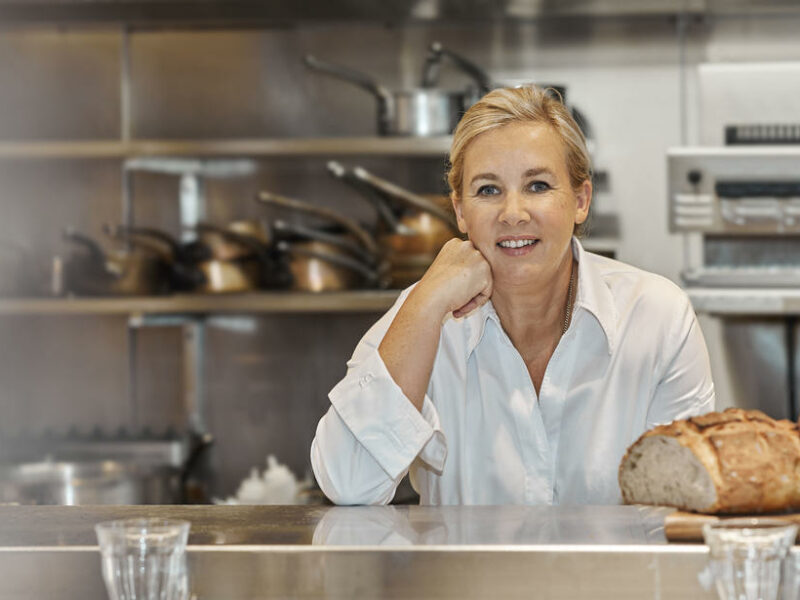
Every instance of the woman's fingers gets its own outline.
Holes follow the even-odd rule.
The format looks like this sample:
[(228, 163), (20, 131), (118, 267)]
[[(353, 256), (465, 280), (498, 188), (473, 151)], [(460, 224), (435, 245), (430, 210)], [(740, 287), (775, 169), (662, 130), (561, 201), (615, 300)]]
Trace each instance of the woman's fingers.
[(486, 302), (491, 294), (492, 284), (491, 268), (481, 253), (468, 241), (453, 239), (446, 243), (422, 279), (417, 289), (419, 293), (424, 293), (433, 299), (433, 306), (442, 307), (442, 316), (454, 310), (457, 317), (465, 314)]
[(487, 294), (483, 292), (477, 296), (476, 296), (463, 306), (453, 311), (453, 315), (456, 319), (462, 317), (483, 305), (490, 299), (491, 293)]

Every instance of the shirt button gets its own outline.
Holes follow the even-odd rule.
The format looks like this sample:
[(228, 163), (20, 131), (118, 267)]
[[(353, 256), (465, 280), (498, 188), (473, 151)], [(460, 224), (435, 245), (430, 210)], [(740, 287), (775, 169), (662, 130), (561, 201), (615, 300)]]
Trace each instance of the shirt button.
[(372, 381), (373, 377), (372, 373), (367, 373), (367, 374), (361, 377), (359, 381), (360, 387), (364, 387)]

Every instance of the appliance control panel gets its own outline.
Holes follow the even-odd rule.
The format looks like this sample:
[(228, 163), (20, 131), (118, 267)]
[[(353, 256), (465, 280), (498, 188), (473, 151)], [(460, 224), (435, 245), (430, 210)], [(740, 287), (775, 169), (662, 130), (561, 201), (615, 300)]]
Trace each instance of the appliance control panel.
[(668, 153), (668, 169), (669, 221), (671, 232), (686, 232), (760, 234), (800, 233), (800, 147), (761, 146), (757, 147), (691, 147), (670, 149)]

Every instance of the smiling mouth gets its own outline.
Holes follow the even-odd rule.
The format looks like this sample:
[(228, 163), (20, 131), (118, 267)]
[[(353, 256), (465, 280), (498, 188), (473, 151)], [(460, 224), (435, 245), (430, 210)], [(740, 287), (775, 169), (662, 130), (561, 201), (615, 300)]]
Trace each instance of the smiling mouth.
[(504, 240), (497, 243), (497, 246), (504, 248), (519, 248), (533, 245), (539, 241), (538, 239), (521, 239), (519, 240)]

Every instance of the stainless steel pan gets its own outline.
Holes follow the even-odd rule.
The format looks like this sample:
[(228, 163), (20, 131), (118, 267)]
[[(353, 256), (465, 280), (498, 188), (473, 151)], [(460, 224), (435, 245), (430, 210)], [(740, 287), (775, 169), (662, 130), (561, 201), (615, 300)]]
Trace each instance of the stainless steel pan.
[(46, 461), (14, 465), (0, 466), (0, 501), (9, 503), (55, 505), (134, 504), (166, 504), (179, 502), (181, 498), (181, 474), (179, 468), (166, 465), (140, 465), (112, 460), (102, 461), (60, 462)]
[[(455, 91), (439, 89), (432, 84), (435, 70), (438, 74), (438, 63), (445, 52), (440, 48), (433, 62), (435, 66), (426, 67), (426, 72), (430, 70), (432, 75), (422, 78), (428, 83), (422, 87), (402, 90), (390, 90), (377, 82), (368, 75), (343, 66), (323, 61), (311, 55), (306, 55), (303, 60), (309, 68), (347, 82), (354, 84), (372, 94), (377, 99), (377, 131), (380, 136), (410, 136), (425, 137), (447, 135), (453, 131), (466, 107), (474, 101), (476, 94), (473, 88)], [(473, 64), (474, 69), (466, 71), (474, 79), (479, 72), (478, 80), (480, 88), (487, 77)]]

